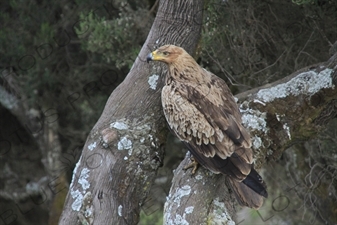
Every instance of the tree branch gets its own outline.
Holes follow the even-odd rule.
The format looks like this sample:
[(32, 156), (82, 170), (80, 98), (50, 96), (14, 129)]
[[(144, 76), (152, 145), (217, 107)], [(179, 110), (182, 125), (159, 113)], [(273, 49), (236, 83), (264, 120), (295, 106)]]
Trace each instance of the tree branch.
[[(337, 89), (335, 88), (337, 79), (337, 54), (336, 54), (326, 62), (300, 70), (281, 80), (237, 95), (238, 100), (242, 114), (244, 125), (250, 130), (256, 159), (256, 167), (260, 169), (266, 162), (278, 159), (284, 150), (296, 143), (311, 138), (323, 129), (330, 120), (336, 116)], [(230, 224), (235, 218), (236, 203), (233, 196), (229, 194), (228, 189), (225, 185), (225, 176), (211, 174), (203, 168), (199, 168), (195, 176), (191, 177), (191, 172), (185, 172), (181, 169), (188, 164), (188, 157), (186, 157), (175, 171), (173, 182), (165, 207), (164, 218), (166, 224)]]
[[(0, 91), (1, 95), (0, 99), (0, 103), (14, 115), (19, 120), (21, 125), (37, 144), (38, 149), (42, 156), (41, 160), (47, 173), (49, 182), (37, 182), (38, 190), (43, 190), (41, 189), (47, 190), (49, 196), (53, 196), (47, 199), (51, 202), (50, 221), (56, 222), (61, 213), (60, 208), (56, 206), (55, 199), (52, 192), (57, 193), (62, 192), (59, 190), (54, 190), (62, 186), (63, 188), (69, 185), (64, 171), (62, 171), (60, 158), (61, 158), (62, 149), (58, 134), (59, 128), (57, 110), (50, 106), (50, 102), (43, 102), (42, 105), (37, 106), (37, 105), (32, 106), (28, 103), (28, 99), (25, 95), (21, 87), (15, 72), (11, 68), (3, 70), (1, 78), (4, 84), (0, 86)], [(24, 191), (20, 193), (14, 193), (10, 189), (7, 195), (19, 202), (20, 200), (20, 196), (24, 196), (32, 194)], [(57, 200), (64, 199), (65, 192), (59, 195)], [(19, 133), (20, 129), (19, 129), (14, 132), (16, 136), (20, 137)], [(44, 175), (38, 179), (45, 180)], [(41, 191), (38, 193), (42, 195)]]
[(129, 73), (121, 85), (117, 87), (111, 95), (100, 118), (89, 135), (83, 150), (82, 155), (74, 170), (72, 182), (65, 204), (63, 213), (60, 220), (60, 224), (137, 224), (141, 208), (154, 180), (157, 169), (162, 164), (163, 154), (163, 146), (166, 140), (167, 129), (160, 104), (160, 94), (165, 72), (160, 64), (148, 65), (145, 61), (147, 54), (159, 46), (166, 44), (175, 44), (183, 47), (191, 53), (195, 50), (200, 37), (203, 4), (202, 0), (196, 1), (177, 0), (173, 1), (160, 1), (156, 18), (146, 41)]

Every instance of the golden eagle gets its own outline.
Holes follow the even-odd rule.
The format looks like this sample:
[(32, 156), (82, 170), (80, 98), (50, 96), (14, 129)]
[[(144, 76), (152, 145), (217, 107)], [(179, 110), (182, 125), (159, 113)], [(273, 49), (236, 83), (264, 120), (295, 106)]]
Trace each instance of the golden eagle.
[(199, 66), (195, 60), (182, 48), (172, 45), (165, 45), (150, 53), (147, 57), (147, 62), (152, 61), (160, 61), (168, 64), (168, 73), (165, 80), (165, 85), (162, 90), (161, 97), (164, 113), (167, 121), (171, 129), (175, 134), (187, 147), (197, 162), (213, 172), (225, 174), (229, 176), (230, 184), (236, 197), (241, 205), (253, 208), (259, 208), (263, 202), (263, 197), (267, 197), (266, 185), (260, 176), (253, 167), (253, 152), (251, 148), (251, 142), (249, 134), (242, 125), (242, 121), (240, 112), (231, 91), (223, 80)]

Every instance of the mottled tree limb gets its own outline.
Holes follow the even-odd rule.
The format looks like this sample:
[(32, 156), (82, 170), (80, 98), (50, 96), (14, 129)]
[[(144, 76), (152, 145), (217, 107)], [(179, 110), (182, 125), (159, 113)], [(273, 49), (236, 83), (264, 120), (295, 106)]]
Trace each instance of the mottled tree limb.
[(127, 77), (112, 93), (100, 118), (87, 138), (81, 157), (75, 168), (72, 181), (59, 224), (137, 224), (141, 208), (153, 182), (158, 168), (162, 165), (163, 155), (163, 146), (166, 140), (167, 129), (161, 108), (160, 97), (161, 88), (163, 84), (163, 78), (165, 74), (164, 65), (160, 64), (147, 64), (145, 60), (148, 53), (157, 47), (166, 44), (175, 44), (183, 47), (190, 52), (194, 52), (200, 37), (201, 30), (203, 1), (183, 0), (160, 1), (156, 18), (147, 39)]

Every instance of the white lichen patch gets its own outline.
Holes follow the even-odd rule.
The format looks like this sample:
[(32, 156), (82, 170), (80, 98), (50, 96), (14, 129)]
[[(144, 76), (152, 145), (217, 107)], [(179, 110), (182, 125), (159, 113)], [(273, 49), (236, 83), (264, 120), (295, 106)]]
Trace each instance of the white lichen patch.
[(264, 102), (270, 102), (277, 98), (282, 98), (286, 97), (290, 95), (296, 96), (300, 94), (312, 95), (314, 94), (323, 88), (327, 88), (334, 87), (332, 80), (331, 74), (333, 70), (327, 68), (321, 71), (322, 72), (317, 73), (313, 71), (304, 72), (298, 75), (287, 82), (275, 86), (270, 88), (260, 90), (257, 94), (258, 99)]
[(284, 125), (283, 123), (283, 129), (286, 131), (289, 138), (290, 141), (291, 139), (290, 128), (289, 127), (286, 122)]
[(252, 145), (254, 149), (258, 149), (263, 146), (261, 138), (257, 136), (253, 136), (255, 137), (252, 137)]
[(142, 135), (150, 133), (148, 132), (152, 130), (153, 130), (150, 124), (134, 124), (135, 133), (138, 134), (142, 134)]
[(78, 183), (80, 183), (83, 190), (82, 193), (80, 190), (76, 189), (73, 188), (73, 186), (75, 181), (77, 170), (81, 163), (82, 156), (81, 156), (74, 169), (71, 183), (70, 188), (70, 194), (74, 201), (71, 206), (74, 211), (79, 211), (82, 205), (82, 203), (85, 191), (87, 189), (90, 187), (90, 183), (86, 180), (89, 176), (89, 170), (86, 168), (82, 169), (78, 181)]
[(78, 190), (75, 190), (71, 189), (70, 193), (73, 199), (75, 199), (72, 205), (73, 206), (71, 206), (74, 211), (79, 211), (81, 207), (83, 198), (83, 194)]
[(131, 156), (132, 155), (133, 149), (131, 147), (128, 151), (128, 155)]
[(194, 208), (194, 206), (190, 206), (185, 208), (185, 213), (187, 214), (191, 214), (193, 212)]
[(118, 207), (118, 214), (121, 218), (122, 216), (122, 211), (123, 207), (124, 206), (120, 205)]
[(78, 182), (79, 183), (82, 185), (83, 192), (90, 187), (90, 184), (87, 179), (89, 176), (89, 174), (90, 170), (86, 168), (83, 168), (80, 175)]
[(199, 174), (194, 177), (198, 180), (200, 180), (204, 177), (203, 176)]
[(88, 148), (91, 152), (95, 147), (96, 149), (97, 143), (96, 142), (92, 143), (88, 146)]
[(76, 164), (75, 167), (73, 171), (72, 180), (70, 186), (71, 189), (73, 186), (74, 180), (75, 182), (76, 173), (81, 161), (82, 155)]
[(137, 168), (134, 173), (136, 176), (140, 176), (141, 175), (143, 171), (140, 165), (138, 165)]
[(174, 215), (177, 217), (174, 218), (174, 222), (168, 223), (171, 225), (171, 224), (174, 225), (178, 224), (181, 225), (189, 225), (188, 221), (180, 215), (178, 214)]
[(118, 150), (127, 150), (132, 148), (132, 141), (125, 136), (121, 138), (117, 145)]
[(92, 194), (89, 190), (84, 196), (82, 201), (82, 205), (80, 209), (80, 211), (78, 215), (80, 220), (83, 222), (83, 221), (88, 222), (85, 224), (93, 224), (94, 216), (94, 210), (93, 203)]
[(173, 196), (174, 202), (178, 204), (178, 208), (180, 206), (180, 202), (182, 197), (187, 196), (191, 193), (191, 187), (188, 185), (184, 185), (183, 187), (179, 188), (178, 187), (174, 195)]
[(150, 141), (153, 141), (153, 135), (151, 134), (148, 135)]
[(156, 90), (158, 78), (159, 78), (159, 75), (153, 74), (153, 75), (149, 77), (148, 81), (148, 85), (149, 84), (151, 89)]
[(87, 208), (86, 207), (84, 214), (85, 212), (84, 216), (85, 214), (85, 217), (92, 217), (93, 215), (93, 207), (92, 206)]
[(254, 103), (258, 103), (264, 106), (267, 105), (265, 103), (257, 99), (254, 99), (253, 101)]
[(18, 105), (19, 101), (16, 97), (15, 95), (9, 93), (6, 89), (1, 86), (0, 87), (0, 96), (3, 96), (0, 99), (1, 104), (7, 108), (8, 109), (18, 108)]
[(242, 114), (242, 121), (243, 125), (247, 128), (252, 128), (250, 129), (262, 131), (265, 133), (268, 131), (266, 120), (266, 114), (265, 112), (261, 112), (258, 110), (248, 109), (242, 110), (244, 109), (240, 109), (240, 110)]
[(118, 130), (125, 130), (129, 129), (129, 127), (126, 123), (119, 121), (115, 121), (117, 122), (114, 122), (110, 124), (110, 128), (114, 128)]
[(176, 213), (175, 216), (175, 218), (168, 220), (166, 224), (173, 225), (179, 224), (184, 225), (189, 225), (189, 223), (186, 219), (186, 215), (189, 214), (191, 214), (193, 212), (194, 208), (193, 206), (190, 206), (185, 208), (185, 211), (182, 216)]
[(218, 198), (213, 201), (213, 210), (210, 214), (211, 220), (211, 224), (222, 224), (231, 225), (235, 225), (235, 223), (228, 212), (224, 203), (219, 201), (219, 199)]
[(139, 125), (134, 128), (137, 130), (141, 130), (141, 131), (145, 130), (146, 131), (150, 131), (151, 129), (151, 125), (149, 124), (141, 124), (143, 125)]
[[(166, 225), (173, 225), (180, 224), (189, 225), (188, 221), (186, 219), (186, 215), (192, 213), (194, 209), (193, 205), (186, 208), (185, 207), (185, 211), (182, 216), (177, 213), (172, 214), (169, 212), (172, 212), (172, 208), (180, 207), (180, 203), (182, 198), (191, 194), (191, 187), (188, 185), (184, 185), (183, 187), (179, 188), (176, 189), (174, 194), (173, 195), (169, 194), (169, 195), (166, 202), (164, 207), (168, 209), (166, 210), (165, 208), (166, 213), (164, 215), (164, 220)], [(167, 203), (172, 202), (169, 204)]]

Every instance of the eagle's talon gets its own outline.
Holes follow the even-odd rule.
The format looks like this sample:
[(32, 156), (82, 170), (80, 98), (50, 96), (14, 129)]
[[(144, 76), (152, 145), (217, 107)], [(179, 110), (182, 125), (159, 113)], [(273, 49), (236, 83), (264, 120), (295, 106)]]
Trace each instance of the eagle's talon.
[(193, 176), (195, 174), (197, 169), (198, 169), (199, 164), (192, 155), (190, 159), (191, 161), (191, 163), (184, 167), (183, 170), (186, 170), (193, 167), (192, 172), (191, 172)]

